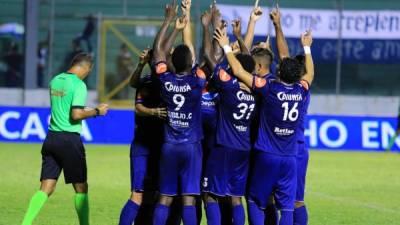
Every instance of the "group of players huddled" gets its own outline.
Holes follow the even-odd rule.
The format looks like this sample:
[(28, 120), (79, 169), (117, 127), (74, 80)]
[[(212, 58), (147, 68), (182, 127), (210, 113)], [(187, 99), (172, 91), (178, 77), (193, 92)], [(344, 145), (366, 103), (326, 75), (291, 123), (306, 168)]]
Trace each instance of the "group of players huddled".
[[(311, 52), (312, 37), (310, 30), (303, 33), (300, 40), (305, 54), (291, 56), (280, 24), (280, 12), (278, 6), (269, 14), (275, 29), (278, 55), (275, 60), (268, 40), (253, 45), (255, 22), (261, 18), (262, 11), (257, 2), (251, 13), (246, 35), (242, 39), (241, 20), (232, 21), (235, 42), (230, 43), (227, 34), (227, 22), (221, 19), (221, 15), (214, 1), (209, 10), (202, 14), (203, 40), (200, 57), (196, 58), (195, 48), (193, 44), (190, 18), (191, 0), (183, 0), (179, 17), (177, 1), (173, 0), (165, 9), (165, 19), (154, 41), (153, 48), (144, 50), (140, 56), (140, 62), (133, 73), (130, 83), (136, 90), (136, 119), (135, 136), (131, 146), (131, 195), (121, 212), (119, 225), (179, 225), (182, 219), (184, 225), (196, 225), (201, 223), (203, 202), (208, 225), (244, 225), (246, 220), (243, 202), (246, 201), (249, 225), (305, 225), (309, 222), (304, 202), (304, 192), (306, 172), (308, 161), (308, 151), (304, 143), (304, 122), (310, 99), (309, 88), (314, 78), (314, 68)], [(94, 108), (86, 107), (87, 89), (83, 81), (90, 73), (93, 66), (93, 59), (90, 53), (80, 53), (74, 57), (68, 70), (55, 76), (50, 82), (51, 119), (48, 133), (42, 147), (41, 187), (31, 198), (22, 225), (31, 225), (54, 190), (62, 170), (67, 184), (72, 183), (75, 190), (74, 202), (80, 225), (89, 225), (89, 202), (85, 150), (79, 134), (82, 129), (82, 119), (107, 115), (108, 104), (101, 104)], [(182, 32), (183, 44), (173, 47), (176, 37)], [(141, 74), (147, 63), (151, 66), (151, 74), (145, 76)], [(174, 28), (168, 33), (170, 25)]]
[[(203, 28), (203, 40), (200, 57), (197, 58), (193, 43), (190, 19), (191, 0), (183, 0), (181, 4), (181, 15), (178, 16), (177, 4), (175, 0), (165, 8), (165, 19), (154, 41), (153, 48), (144, 50), (140, 56), (140, 61), (131, 78), (130, 86), (137, 88), (136, 101), (136, 120), (135, 137), (131, 146), (131, 197), (122, 209), (119, 225), (141, 224), (148, 224), (149, 217), (154, 225), (175, 224), (195, 225), (201, 222), (201, 202), (203, 202), (208, 225), (226, 224), (245, 225), (244, 196), (247, 202), (249, 224), (256, 224), (307, 225), (307, 213), (304, 203), (305, 178), (308, 160), (308, 152), (304, 143), (304, 121), (310, 99), (309, 88), (314, 78), (314, 69), (310, 48), (313, 41), (309, 30), (300, 36), (305, 53), (291, 58), (280, 24), (280, 12), (278, 6), (269, 14), (275, 28), (278, 55), (276, 64), (268, 41), (252, 45), (256, 21), (260, 19), (263, 10), (257, 5), (252, 11), (247, 31), (243, 40), (240, 20), (231, 21), (236, 42), (230, 43), (227, 34), (227, 22), (221, 19), (221, 15), (215, 3), (200, 17)], [(148, 63), (151, 68), (151, 74), (142, 77), (142, 71)], [(176, 38), (181, 31), (183, 44), (173, 47)], [(172, 23), (173, 30), (167, 33)], [(154, 195), (159, 200), (154, 204)]]

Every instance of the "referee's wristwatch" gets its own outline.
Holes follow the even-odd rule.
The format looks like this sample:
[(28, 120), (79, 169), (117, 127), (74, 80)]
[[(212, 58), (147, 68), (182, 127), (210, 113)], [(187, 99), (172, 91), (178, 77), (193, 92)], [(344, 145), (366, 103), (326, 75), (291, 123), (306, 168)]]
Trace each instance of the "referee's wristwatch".
[(96, 113), (95, 117), (99, 116), (100, 114), (100, 110), (97, 108), (95, 108)]

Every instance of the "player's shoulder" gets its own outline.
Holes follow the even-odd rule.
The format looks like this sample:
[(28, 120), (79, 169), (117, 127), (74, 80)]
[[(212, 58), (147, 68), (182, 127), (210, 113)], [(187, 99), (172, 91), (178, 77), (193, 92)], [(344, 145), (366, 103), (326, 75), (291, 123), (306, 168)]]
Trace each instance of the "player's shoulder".
[(228, 66), (224, 64), (218, 64), (215, 68), (213, 76), (214, 76), (223, 82), (227, 82), (232, 80), (234, 77), (232, 76)]

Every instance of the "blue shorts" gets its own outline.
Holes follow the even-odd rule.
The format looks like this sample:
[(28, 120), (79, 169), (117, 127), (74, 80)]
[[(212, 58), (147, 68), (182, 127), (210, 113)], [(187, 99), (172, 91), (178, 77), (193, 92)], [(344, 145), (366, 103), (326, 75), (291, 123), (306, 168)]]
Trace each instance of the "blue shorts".
[(187, 144), (178, 144), (164, 143), (161, 154), (160, 163), (160, 180), (160, 194), (169, 196), (182, 195), (200, 195), (200, 184), (202, 165), (202, 151), (200, 141), (195, 143)]
[(247, 178), (248, 177), (249, 165), (250, 151), (242, 151), (236, 150), (222, 146), (217, 146), (212, 149), (206, 163), (206, 166), (202, 184), (204, 192), (208, 192), (218, 196), (230, 196), (241, 197), (245, 195)]
[(259, 151), (257, 151), (254, 156), (254, 164), (250, 174), (249, 193), (249, 200), (255, 202), (260, 208), (265, 209), (268, 204), (271, 195), (274, 193), (275, 200), (278, 208), (285, 211), (293, 211), (296, 191), (297, 175), (296, 156), (281, 156)]
[(300, 202), (304, 202), (305, 188), (306, 176), (309, 158), (309, 153), (305, 143), (299, 143), (299, 145), (298, 154), (296, 158), (297, 164), (297, 185), (296, 196), (295, 200)]
[[(152, 191), (157, 190), (158, 186), (159, 159), (159, 149), (151, 149), (151, 147), (135, 142), (131, 144), (130, 164), (131, 184), (131, 191), (139, 192), (148, 191)], [(135, 154), (135, 152), (148, 152), (148, 154)]]

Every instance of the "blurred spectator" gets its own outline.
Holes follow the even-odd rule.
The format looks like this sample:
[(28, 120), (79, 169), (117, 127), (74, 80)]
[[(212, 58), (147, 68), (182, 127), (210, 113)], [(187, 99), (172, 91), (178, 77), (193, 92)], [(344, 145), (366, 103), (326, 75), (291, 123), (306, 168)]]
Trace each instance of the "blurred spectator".
[(71, 43), (71, 51), (67, 53), (67, 54), (64, 59), (64, 63), (61, 69), (61, 71), (65, 71), (70, 68), (70, 64), (72, 60), (75, 56), (76, 55), (83, 52), (80, 46), (79, 42), (78, 42), (75, 40), (74, 39)]
[(40, 87), (44, 87), (45, 69), (46, 69), (48, 53), (48, 41), (46, 40), (39, 43), (37, 55), (38, 56), (37, 75), (37, 86)]
[[(122, 44), (120, 48), (120, 51), (118, 55), (116, 60), (117, 72), (117, 84), (121, 83), (122, 82), (129, 77), (134, 68), (134, 64), (131, 53), (129, 52), (128, 47), (126, 44)], [(116, 96), (121, 99), (128, 99), (129, 89), (125, 88)]]
[(76, 39), (75, 37), (75, 41), (80, 45), (80, 43), (83, 39), (86, 42), (87, 46), (87, 51), (91, 53), (93, 49), (92, 48), (91, 37), (95, 29), (95, 20), (96, 22), (94, 15), (89, 15), (86, 19), (87, 22), (83, 31)]
[(23, 81), (23, 63), (24, 59), (22, 54), (18, 52), (19, 50), (19, 46), (15, 43), (11, 43), (11, 45), (9, 51), (3, 56), (3, 60), (7, 66), (5, 83), (6, 87), (22, 87)]

